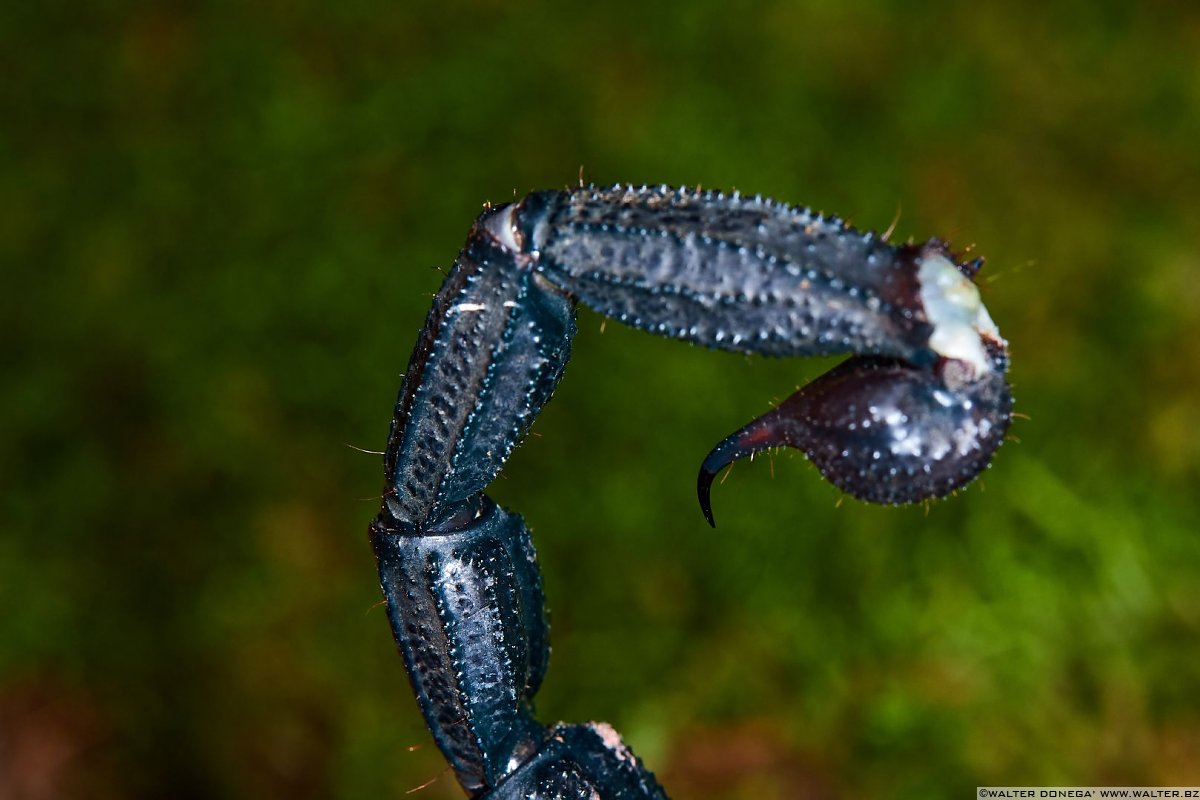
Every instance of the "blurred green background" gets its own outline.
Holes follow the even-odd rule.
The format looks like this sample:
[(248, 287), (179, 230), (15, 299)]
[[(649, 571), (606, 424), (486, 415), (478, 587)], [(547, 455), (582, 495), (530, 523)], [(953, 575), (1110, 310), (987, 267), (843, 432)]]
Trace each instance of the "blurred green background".
[(381, 482), (380, 449), (401, 373), (431, 298), (482, 203), (588, 179), (738, 188), (848, 216), (861, 227), (883, 229), (900, 213), (896, 239), (941, 236), (987, 257), (982, 291), (1011, 348), (1020, 421), (983, 481), (932, 508), (880, 509), (843, 499), (797, 455), (740, 465), (714, 495), (720, 529), (708, 529), (694, 501), (694, 471), (711, 444), (828, 367), (828, 362), (750, 360), (656, 340), (581, 311), (575, 356), (559, 392), (491, 494), (533, 526), (552, 611), (554, 659), (537, 708), (542, 720), (610, 720), (678, 798), (966, 798), (977, 784), (1200, 784), (1200, 7), (1192, 3), (786, 3), (317, 2), (7, 3), (0, 17), (0, 748), (0, 798), (383, 798), (437, 779), (415, 797), (462, 797), (423, 727), (387, 626), (365, 532)]

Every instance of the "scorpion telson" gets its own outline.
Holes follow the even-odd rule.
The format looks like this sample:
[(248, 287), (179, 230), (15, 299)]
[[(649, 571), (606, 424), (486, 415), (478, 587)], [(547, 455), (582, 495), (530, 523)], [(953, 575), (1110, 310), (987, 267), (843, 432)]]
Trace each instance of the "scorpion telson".
[(473, 796), (495, 798), (666, 798), (660, 786), (610, 726), (600, 723), (542, 726), (530, 706), (547, 668), (549, 645), (541, 578), (528, 529), (520, 516), (501, 508), (484, 494), (553, 392), (569, 356), (577, 301), (640, 330), (724, 350), (781, 357), (849, 353), (851, 357), (718, 444), (700, 466), (698, 493), (704, 516), (713, 524), (709, 493), (714, 476), (735, 460), (778, 445), (799, 448), (838, 488), (866, 501), (895, 504), (943, 496), (965, 485), (986, 468), (1011, 419), (1007, 348), (971, 282), (982, 261), (961, 262), (940, 241), (898, 246), (820, 214), (755, 197), (680, 189), (618, 186), (532, 193), (517, 203), (484, 210), (435, 299), (405, 374), (388, 440), (383, 507), (370, 529), (392, 628), (428, 727), (464, 789)]

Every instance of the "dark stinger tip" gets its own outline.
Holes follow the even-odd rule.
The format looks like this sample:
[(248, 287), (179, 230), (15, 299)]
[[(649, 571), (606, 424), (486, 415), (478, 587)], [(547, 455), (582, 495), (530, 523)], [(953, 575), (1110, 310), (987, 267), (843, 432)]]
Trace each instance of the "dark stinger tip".
[(697, 480), (698, 499), (705, 517), (712, 527), (716, 528), (711, 507), (711, 487), (716, 476), (736, 461), (772, 447), (787, 443), (785, 425), (779, 425), (780, 416), (778, 407), (727, 437), (713, 447), (702, 463)]
[(711, 527), (716, 528), (711, 506), (711, 489), (714, 478), (735, 461), (769, 446), (772, 442), (762, 443), (764, 424), (760, 421), (756, 421), (721, 441), (711, 450), (702, 463), (697, 480), (697, 492), (702, 511)]
[(697, 480), (697, 492), (700, 505), (705, 518), (710, 526), (715, 529), (715, 523), (711, 506), (711, 486), (716, 474), (708, 470), (703, 465), (699, 472)]

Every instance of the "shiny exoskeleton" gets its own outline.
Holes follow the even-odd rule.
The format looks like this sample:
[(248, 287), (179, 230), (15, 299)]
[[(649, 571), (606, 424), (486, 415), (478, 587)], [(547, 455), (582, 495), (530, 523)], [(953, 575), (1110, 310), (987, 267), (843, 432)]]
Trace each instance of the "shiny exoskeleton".
[(701, 507), (712, 525), (709, 491), (714, 476), (733, 460), (782, 444), (801, 449), (829, 481), (857, 498), (878, 503), (906, 503), (949, 494), (985, 469), (1011, 421), (1006, 345), (983, 307), (972, 280), (981, 262), (959, 263), (942, 242), (893, 246), (874, 233), (856, 232), (837, 219), (756, 197), (673, 189), (618, 187), (539, 192), (481, 214), (433, 304), (404, 378), (386, 448), (384, 505), (370, 528), (392, 629), (432, 735), (468, 794), (493, 798), (663, 798), (663, 791), (614, 730), (602, 723), (544, 727), (529, 709), (547, 668), (549, 649), (542, 583), (530, 534), (521, 517), (496, 505), (484, 493), (554, 391), (569, 356), (577, 301), (638, 329), (723, 350), (781, 356), (852, 353), (850, 358), (717, 445), (704, 461), (697, 481)]

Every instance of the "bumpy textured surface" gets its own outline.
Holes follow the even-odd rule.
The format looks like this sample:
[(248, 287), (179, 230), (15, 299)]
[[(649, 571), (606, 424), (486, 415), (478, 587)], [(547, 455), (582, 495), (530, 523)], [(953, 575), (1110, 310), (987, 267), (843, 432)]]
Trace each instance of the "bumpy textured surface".
[(778, 356), (812, 355), (845, 352), (885, 354), (917, 361), (931, 360), (925, 349), (930, 329), (921, 315), (911, 248), (893, 248), (875, 234), (851, 230), (841, 220), (756, 197), (677, 189), (620, 187), (537, 193), (524, 200), (521, 211), (526, 235), (546, 274), (590, 307), (640, 329), (721, 349)]
[(629, 748), (624, 745), (616, 731), (604, 723), (590, 723), (582, 725), (556, 725), (549, 732), (545, 743), (538, 754), (486, 796), (490, 800), (594, 800), (599, 797), (608, 800), (666, 800), (666, 794)]
[(881, 503), (909, 502), (950, 493), (984, 470), (1003, 437), (1011, 412), (1005, 347), (969, 279), (979, 264), (959, 265), (939, 242), (897, 247), (821, 215), (754, 197), (622, 186), (534, 193), (517, 204), (487, 210), (477, 221), (436, 298), (409, 363), (389, 436), (383, 509), (370, 529), (393, 631), (429, 729), (463, 787), (473, 795), (501, 798), (663, 798), (662, 789), (612, 729), (602, 723), (546, 729), (533, 718), (530, 705), (546, 670), (549, 652), (541, 580), (528, 531), (520, 517), (501, 509), (483, 494), (552, 394), (569, 356), (576, 300), (639, 329), (715, 348), (777, 356), (850, 352), (856, 355), (722, 442), (704, 462), (697, 487), (710, 524), (709, 488), (717, 471), (734, 460), (772, 446), (800, 447), (830, 481), (858, 498)]
[(493, 480), (556, 386), (567, 360), (575, 329), (573, 304), (559, 293), (536, 286), (533, 272), (517, 267), (513, 254), (498, 244), (477, 225), (435, 299), (410, 360), (396, 408), (385, 459), (388, 481), (385, 493), (389, 511), (396, 520), (415, 527), (423, 525), (483, 490)]
[(377, 520), (370, 531), (393, 632), (403, 655), (415, 693), (438, 744), (465, 788), (474, 792), (495, 784), (511, 767), (533, 755), (544, 737), (544, 730), (533, 719), (528, 706), (545, 673), (549, 652), (541, 579), (529, 533), (521, 518), (484, 500), (472, 522), (451, 534), (408, 535)]

